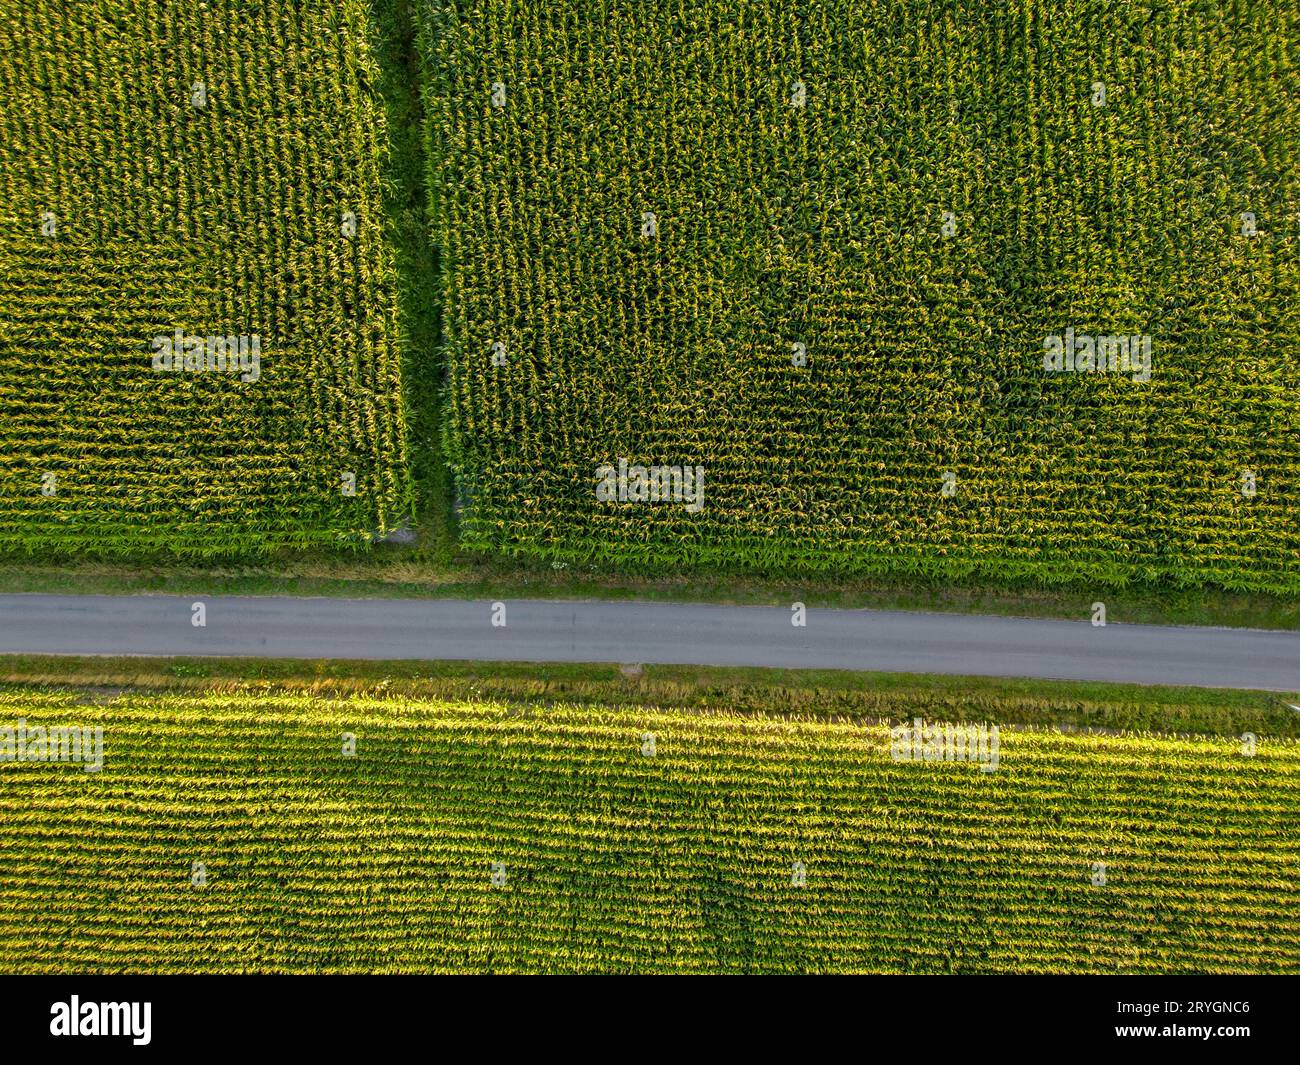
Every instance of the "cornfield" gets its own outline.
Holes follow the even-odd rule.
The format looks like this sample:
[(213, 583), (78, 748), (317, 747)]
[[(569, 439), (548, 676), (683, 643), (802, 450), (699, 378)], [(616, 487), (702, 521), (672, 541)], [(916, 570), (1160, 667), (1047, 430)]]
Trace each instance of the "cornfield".
[[(789, 570), (1191, 584), (1295, 592), (1300, 585), (1300, 6), (1293, 0), (1242, 3), (870, 0), (563, 0), (532, 6), (504, 0), (436, 0), (425, 19), (427, 139), (450, 379), (446, 446), (462, 494), (464, 543), (487, 551), (650, 567), (701, 562)], [(704, 469), (703, 508), (597, 497), (598, 470), (620, 463)], [(1150, 338), (1151, 373), (1049, 372), (1044, 351), (1067, 334), (1102, 350), (1110, 337)]]
[(1248, 757), (1240, 740), (1002, 730), (996, 771), (968, 763), (895, 761), (887, 726), (714, 712), (685, 715), (648, 708), (545, 707), (361, 695), (333, 699), (266, 688), (175, 694), (9, 688), (0, 697), (0, 730), (55, 726), (103, 727), (102, 769), (66, 762), (0, 761), (0, 969), (11, 972), (475, 971), (768, 972), (1300, 972), (1300, 843), (1294, 798), (1300, 775), (1297, 741), (1261, 739)]
[[(437, 0), (419, 7), (428, 173), (448, 373), (444, 449), (455, 471), (467, 547), (569, 561), (1045, 580), (1157, 581), (1286, 592), (1300, 589), (1300, 233), (1300, 9), (1294, 0), (1227, 4), (953, 2), (568, 0), (540, 6), (493, 0)], [(398, 296), (401, 285), (386, 217), (388, 131), (372, 31), (393, 13), (363, 0), (282, 4), (0, 0), (0, 550), (231, 555), (370, 540), (412, 513)], [(157, 373), (150, 346), (169, 336), (258, 339), (259, 373)], [(1048, 372), (1044, 344), (1073, 336), (1149, 340), (1151, 374)], [(599, 470), (626, 465), (701, 472), (698, 507), (599, 496)]]
[[(294, 4), (159, 0), (0, 0), (0, 549), (227, 556), (318, 544), (359, 544), (398, 525), (411, 508), (404, 425), (396, 274), (385, 239), (384, 192), (385, 115), (369, 40), (372, 12), (363, 0), (307, 0)], [(157, 372), (155, 338), (243, 338), (260, 345), (260, 368), (239, 372)]]

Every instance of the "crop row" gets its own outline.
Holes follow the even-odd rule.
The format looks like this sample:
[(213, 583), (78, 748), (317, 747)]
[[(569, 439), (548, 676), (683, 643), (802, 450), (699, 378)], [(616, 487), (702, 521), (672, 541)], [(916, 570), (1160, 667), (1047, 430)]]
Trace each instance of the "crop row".
[[(782, 568), (1121, 581), (1159, 579), (1280, 590), (1300, 588), (1300, 256), (1300, 5), (1290, 0), (1219, 6), (1019, 1), (993, 9), (981, 2), (611, 0), (522, 6), (501, 0), (435, 3), (426, 24), (428, 134), (450, 379), (448, 450), (465, 506), (463, 537), (472, 546), (570, 561), (607, 560), (650, 566), (705, 562)], [(703, 467), (703, 507), (599, 497), (598, 470), (623, 458), (630, 464)], [(1149, 337), (1151, 374), (1049, 371), (1043, 356), (1065, 335)]]
[[(186, 4), (136, 0), (25, 0), (0, 4), (0, 405), (0, 550), (153, 551), (177, 555), (249, 554), (280, 546), (359, 541), (397, 526), (409, 512), (396, 275), (385, 240), (384, 167), (387, 134), (370, 40), (370, 6), (361, 0), (255, 5), (228, 0)], [(245, 338), (246, 358), (256, 337), (258, 365), (160, 373), (156, 338)], [(344, 473), (354, 477), (355, 494), (344, 494)]]
[[(0, 964), (6, 969), (304, 970), (971, 971), (1297, 971), (1300, 961), (1298, 910), (1300, 749), (1293, 740), (1260, 739), (1252, 757), (1234, 739), (1002, 731), (999, 767), (894, 761), (887, 726), (772, 719), (726, 712), (686, 717), (649, 708), (607, 710), (259, 693), (86, 696), (12, 690), (0, 698), (0, 723), (103, 725), (104, 768), (93, 774), (74, 764), (0, 762)], [(355, 736), (355, 756), (344, 756), (345, 732)]]

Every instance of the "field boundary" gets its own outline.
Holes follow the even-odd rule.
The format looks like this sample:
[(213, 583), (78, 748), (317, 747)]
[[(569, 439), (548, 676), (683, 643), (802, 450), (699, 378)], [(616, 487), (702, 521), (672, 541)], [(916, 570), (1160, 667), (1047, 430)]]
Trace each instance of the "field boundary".
[(885, 706), (905, 708), (905, 715), (957, 723), (985, 721), (1002, 725), (1066, 732), (1236, 737), (1250, 731), (1262, 737), (1300, 738), (1300, 714), (1287, 709), (1299, 696), (1232, 690), (889, 673), (643, 665), (624, 667), (606, 665), (493, 662), (187, 658), (0, 655), (0, 686), (87, 691), (278, 691), (315, 694), (323, 698), (381, 695), (495, 701), (539, 707), (580, 703), (612, 707), (639, 705), (689, 713), (728, 709), (757, 716), (880, 723), (896, 716), (881, 712)]

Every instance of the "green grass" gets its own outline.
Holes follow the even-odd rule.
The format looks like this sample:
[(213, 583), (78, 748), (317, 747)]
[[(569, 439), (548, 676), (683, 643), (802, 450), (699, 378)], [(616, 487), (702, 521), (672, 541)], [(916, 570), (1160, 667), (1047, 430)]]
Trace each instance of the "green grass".
[[(1300, 972), (1295, 808), (1300, 752), (1295, 740), (1261, 740), (1250, 758), (1233, 738), (1093, 735), (1002, 729), (998, 770), (987, 774), (970, 764), (893, 761), (887, 726), (848, 720), (739, 714), (724, 704), (696, 715), (625, 703), (621, 708), (294, 691), (274, 687), (182, 692), (10, 688), (0, 691), (0, 724), (103, 726), (104, 768), (97, 774), (71, 764), (0, 762), (0, 968), (12, 972), (446, 971), (451, 972)], [(357, 736), (357, 757), (341, 757), (344, 732)], [(655, 756), (643, 755), (646, 732), (655, 734)], [(1090, 882), (1104, 862), (1106, 885)]]
[(875, 722), (899, 716), (1071, 730), (1137, 731), (1236, 738), (1247, 732), (1274, 738), (1300, 738), (1300, 715), (1288, 705), (1300, 703), (1300, 694), (1047, 680), (728, 667), (578, 664), (192, 658), (10, 656), (0, 656), (0, 683), (28, 686), (181, 691), (242, 690), (250, 684), (324, 697), (387, 694), (448, 701), (494, 700), (545, 707), (565, 703), (614, 708), (634, 703), (689, 713), (710, 712), (724, 707), (736, 712)]
[(415, 495), (413, 529), (418, 545), (413, 552), (423, 559), (446, 561), (455, 550), (455, 525), (451, 502), (450, 478), (441, 447), (443, 372), (440, 308), (437, 290), (437, 251), (430, 240), (423, 135), (424, 116), (414, 13), (412, 0), (370, 0), (372, 47), (380, 70), (388, 143), (385, 191), (389, 222), (388, 237), (399, 279), (399, 306), (404, 358), (403, 385), (409, 437), (409, 460)]

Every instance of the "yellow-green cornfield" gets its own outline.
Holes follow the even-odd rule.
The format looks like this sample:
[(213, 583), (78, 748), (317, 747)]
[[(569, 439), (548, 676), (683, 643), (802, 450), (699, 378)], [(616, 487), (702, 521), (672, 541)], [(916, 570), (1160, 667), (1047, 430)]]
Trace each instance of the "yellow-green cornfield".
[[(1295, 740), (1076, 734), (1001, 729), (995, 770), (960, 761), (902, 761), (888, 726), (735, 714), (454, 702), (375, 696), (329, 697), (255, 688), (175, 694), (10, 689), (0, 696), (0, 968), (7, 972), (242, 972), (246, 971), (1300, 973), (1300, 833), (1296, 810), (1300, 749)], [(20, 722), (30, 752), (36, 727), (102, 728), (102, 766), (15, 758)]]
[[(410, 513), (396, 275), (385, 239), (385, 115), (371, 43), (372, 11), (363, 0), (308, 0), (297, 4), (162, 0), (0, 0), (0, 549), (226, 556), (317, 544), (357, 543), (396, 526)], [(205, 372), (159, 372), (155, 337), (209, 343)], [(216, 361), (226, 350), (206, 338), (244, 338), (248, 363), (233, 372)]]
[[(567, 560), (660, 566), (699, 562), (783, 570), (1180, 583), (1293, 592), (1300, 586), (1300, 12), (1295, 0), (1219, 4), (1075, 0), (810, 0), (566, 0), (536, 5), (503, 0), (437, 0), (425, 24), (428, 132), (449, 377), (448, 451), (464, 497), (464, 540), (475, 547)], [(597, 469), (629, 464), (704, 467), (703, 509), (598, 498)], [(1103, 372), (1056, 372), (1044, 359), (1067, 335), (1090, 342)], [(1150, 338), (1151, 374), (1111, 370), (1105, 337)]]

